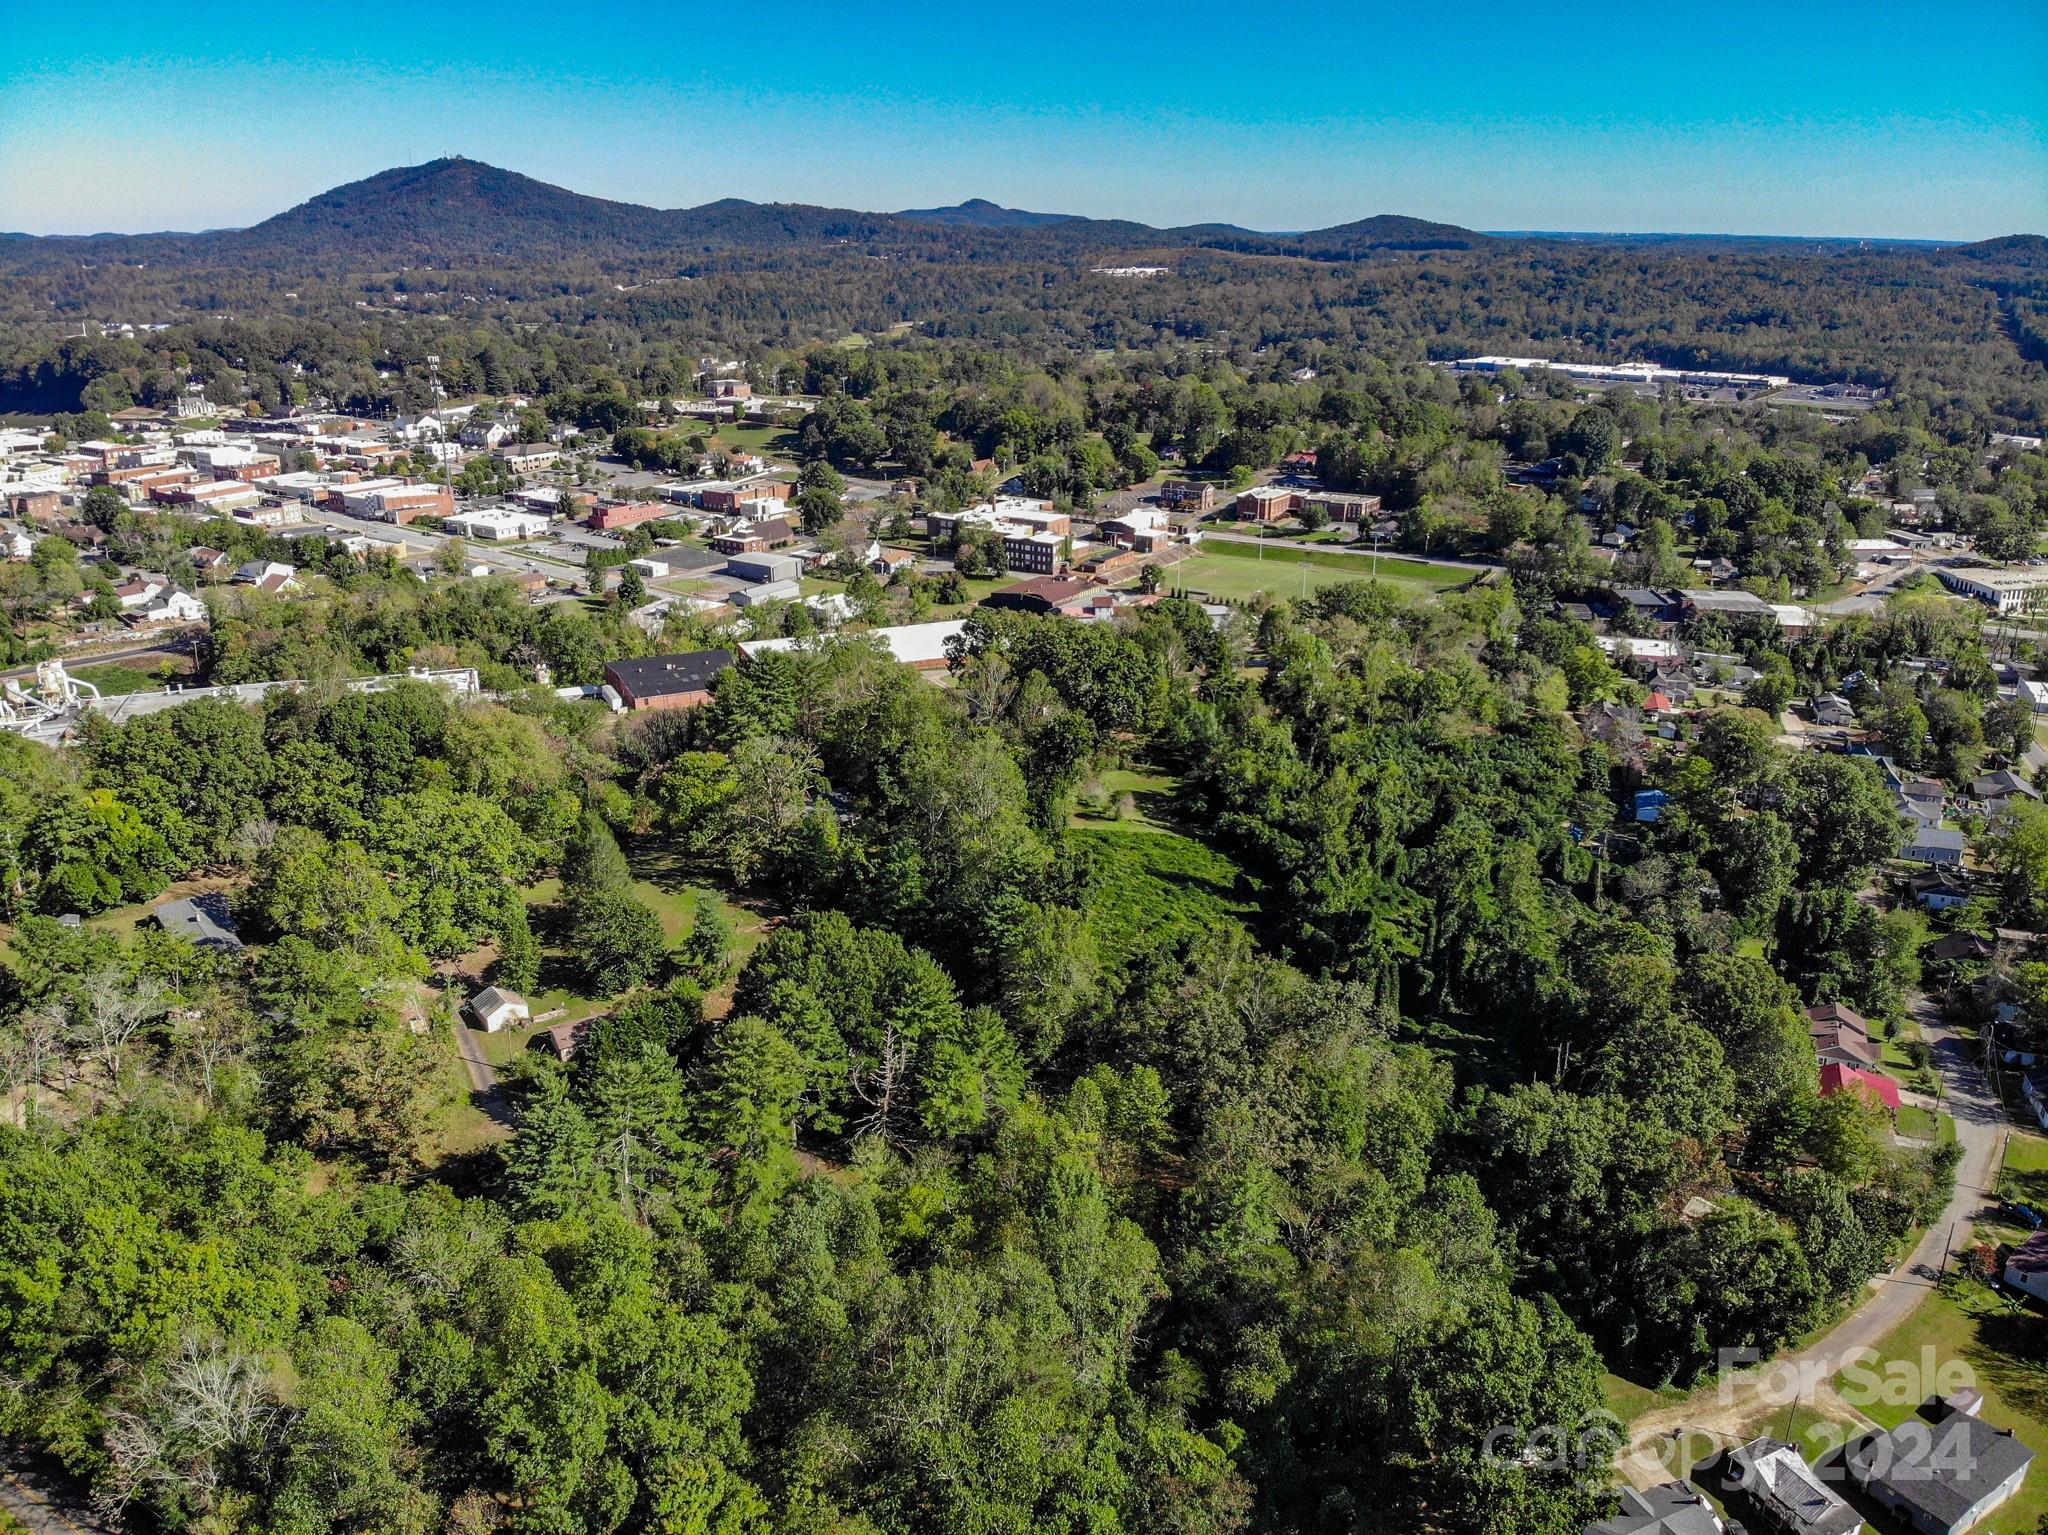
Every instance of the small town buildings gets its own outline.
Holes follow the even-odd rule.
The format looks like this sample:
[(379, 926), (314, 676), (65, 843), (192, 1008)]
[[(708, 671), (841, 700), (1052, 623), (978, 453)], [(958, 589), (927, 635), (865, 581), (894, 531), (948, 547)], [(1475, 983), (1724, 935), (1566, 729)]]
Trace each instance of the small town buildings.
[(658, 502), (637, 501), (601, 503), (592, 510), (586, 519), (587, 526), (597, 531), (609, 531), (641, 524), (670, 516), (673, 509)]
[(1202, 513), (1212, 511), (1216, 504), (1216, 491), (1213, 484), (1184, 481), (1169, 481), (1160, 488), (1159, 501), (1170, 510), (1191, 510)]
[(1005, 535), (1003, 542), (1006, 564), (1011, 571), (1036, 575), (1052, 575), (1061, 568), (1063, 550), (1070, 547), (1069, 540), (1059, 534), (1035, 531)]
[(1772, 606), (1753, 593), (1737, 589), (1682, 590), (1678, 595), (1684, 617), (1690, 622), (1712, 616), (1740, 619), (1769, 619), (1774, 617)]
[(1841, 1460), (1852, 1481), (1883, 1506), (1901, 1516), (1919, 1535), (1961, 1535), (2014, 1495), (2023, 1482), (2035, 1453), (2008, 1430), (2001, 1430), (1969, 1412), (1948, 1411), (1932, 1424), (1911, 1419), (1892, 1430), (1865, 1435), (1846, 1446)]
[(150, 913), (160, 929), (171, 935), (184, 938), (201, 947), (232, 953), (242, 952), (243, 945), (225, 895), (215, 892), (163, 902)]
[(1354, 492), (1316, 491), (1304, 495), (1300, 511), (1319, 511), (1333, 523), (1350, 525), (1368, 523), (1380, 514), (1383, 504), (1381, 496)]
[(2048, 713), (2048, 682), (2029, 680), (2021, 680), (2017, 685), (2017, 696), (2028, 705), (2036, 713)]
[(464, 1006), (476, 1025), (489, 1034), (528, 1022), (531, 1018), (530, 1006), (526, 998), (518, 992), (496, 986), (489, 986), (472, 996)]
[(1619, 1514), (1588, 1526), (1583, 1535), (1723, 1535), (1727, 1528), (1703, 1493), (1691, 1483), (1683, 1480), (1640, 1491), (1629, 1487), (1621, 1490)]
[(633, 710), (692, 708), (709, 701), (716, 676), (736, 663), (733, 651), (718, 649), (612, 661), (604, 666), (605, 686), (613, 693), (622, 709)]
[(869, 570), (879, 576), (889, 576), (900, 570), (914, 569), (919, 561), (915, 551), (894, 547), (877, 547), (865, 562)]

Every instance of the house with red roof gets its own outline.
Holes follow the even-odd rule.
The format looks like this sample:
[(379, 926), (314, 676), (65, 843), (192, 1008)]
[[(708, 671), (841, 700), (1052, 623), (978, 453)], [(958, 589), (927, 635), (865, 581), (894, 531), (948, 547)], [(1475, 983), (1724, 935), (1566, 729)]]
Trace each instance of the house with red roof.
[(1861, 1090), (1878, 1099), (1891, 1112), (1896, 1113), (1902, 1105), (1900, 1090), (1896, 1081), (1887, 1076), (1835, 1063), (1821, 1067), (1819, 1075), (1819, 1094), (1824, 1098), (1846, 1090)]

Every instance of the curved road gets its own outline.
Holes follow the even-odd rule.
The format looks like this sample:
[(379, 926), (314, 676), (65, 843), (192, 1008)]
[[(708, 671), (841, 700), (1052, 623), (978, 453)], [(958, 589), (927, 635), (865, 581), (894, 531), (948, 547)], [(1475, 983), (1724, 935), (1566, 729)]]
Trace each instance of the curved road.
[(1908, 1258), (1896, 1270), (1873, 1281), (1870, 1295), (1822, 1337), (1757, 1369), (1725, 1377), (1682, 1403), (1643, 1415), (1629, 1427), (1630, 1450), (1620, 1467), (1635, 1485), (1645, 1487), (1669, 1480), (1674, 1472), (1657, 1453), (1671, 1435), (1689, 1431), (1731, 1435), (1766, 1408), (1784, 1404), (1764, 1394), (1766, 1383), (1785, 1381), (1794, 1366), (1799, 1379), (1814, 1381), (1823, 1405), (1861, 1417), (1853, 1406), (1838, 1399), (1828, 1384), (1863, 1350), (1871, 1349), (1906, 1320), (1933, 1289), (1955, 1248), (1964, 1241), (1984, 1205), (1992, 1200), (2009, 1122), (1965, 1041), (1943, 1022), (1933, 1004), (1923, 996), (1915, 998), (1911, 1009), (1933, 1051), (1962, 1150), (1953, 1197)]

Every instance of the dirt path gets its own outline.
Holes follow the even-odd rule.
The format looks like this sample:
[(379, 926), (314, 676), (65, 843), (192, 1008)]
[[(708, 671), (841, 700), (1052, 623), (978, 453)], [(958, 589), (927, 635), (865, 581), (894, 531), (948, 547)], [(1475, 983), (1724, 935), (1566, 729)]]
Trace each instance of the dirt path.
[(1965, 1043), (1941, 1019), (1934, 1005), (1921, 996), (1912, 1007), (1946, 1087), (1946, 1108), (1954, 1117), (1961, 1154), (1953, 1197), (1903, 1264), (1873, 1281), (1870, 1295), (1822, 1337), (1763, 1366), (1726, 1376), (1684, 1402), (1645, 1414), (1630, 1426), (1630, 1449), (1620, 1460), (1620, 1470), (1638, 1488), (1670, 1480), (1674, 1472), (1665, 1453), (1674, 1435), (1704, 1434), (1726, 1440), (1753, 1431), (1760, 1420), (1796, 1401), (1837, 1421), (1870, 1422), (1862, 1412), (1836, 1394), (1831, 1383), (1841, 1370), (1903, 1323), (1934, 1288), (1953, 1249), (1967, 1238), (1971, 1224), (1991, 1197), (2007, 1128), (2005, 1114)]

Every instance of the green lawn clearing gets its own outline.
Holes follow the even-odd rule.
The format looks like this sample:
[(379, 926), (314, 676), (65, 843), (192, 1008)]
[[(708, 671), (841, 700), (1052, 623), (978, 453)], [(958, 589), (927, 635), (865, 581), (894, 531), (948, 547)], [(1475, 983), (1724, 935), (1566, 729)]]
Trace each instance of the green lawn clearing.
[(1086, 920), (1104, 965), (1116, 970), (1140, 953), (1226, 923), (1241, 921), (1256, 908), (1240, 887), (1240, 872), (1232, 861), (1193, 838), (1146, 818), (1117, 822), (1087, 821), (1079, 823), (1072, 836), (1094, 860), (1094, 876), (1085, 903)]
[(1341, 582), (1376, 579), (1404, 589), (1440, 591), (1463, 585), (1469, 576), (1454, 570), (1390, 557), (1379, 558), (1376, 571), (1371, 557), (1288, 549), (1261, 550), (1258, 546), (1212, 540), (1202, 545), (1202, 552), (1166, 568), (1165, 579), (1170, 589), (1201, 593), (1216, 601), (1244, 600), (1262, 592), (1282, 597), (1297, 596)]

